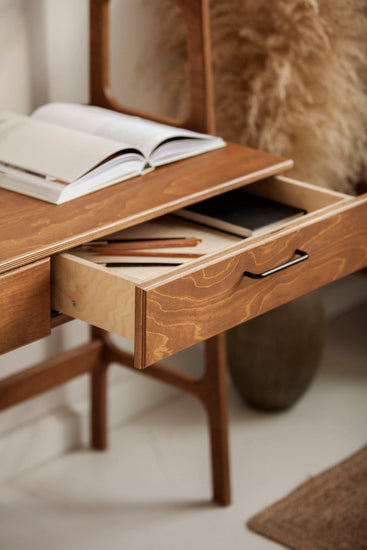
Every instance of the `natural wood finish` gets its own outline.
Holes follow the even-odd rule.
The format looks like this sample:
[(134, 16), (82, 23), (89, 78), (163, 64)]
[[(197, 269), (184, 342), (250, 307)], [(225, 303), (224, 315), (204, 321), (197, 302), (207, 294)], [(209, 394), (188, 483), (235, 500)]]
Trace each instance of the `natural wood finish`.
[(72, 320), (72, 318), (66, 315), (62, 314), (58, 314), (57, 316), (53, 317), (51, 317), (51, 330), (68, 322)]
[[(8, 191), (0, 190), (0, 202), (6, 215), (2, 221), (0, 231), (0, 274), (7, 271), (119, 230), (262, 178), (279, 173), (291, 167), (292, 163), (286, 159), (230, 144), (226, 148), (162, 168), (151, 174), (145, 175), (60, 206), (52, 205)], [(107, 444), (106, 378), (108, 365), (114, 355), (100, 331), (94, 327), (90, 343), (41, 363), (23, 372), (3, 380), (0, 384), (0, 408), (8, 407), (49, 389), (85, 372), (91, 372), (91, 441), (94, 448), (105, 449)], [(199, 382), (179, 373), (169, 373), (161, 367), (151, 368), (152, 376), (192, 392), (202, 399), (209, 413), (213, 472), (214, 499), (218, 502), (228, 505), (230, 497), (226, 408), (224, 336), (212, 339), (207, 345), (207, 373)], [(188, 46), (191, 83), (191, 110), (189, 118), (184, 125), (200, 131), (214, 132), (214, 116), (210, 61), (208, 0), (176, 0), (184, 11), (188, 27), (189, 42)], [(90, 0), (91, 16), (91, 97), (94, 104), (126, 110), (116, 103), (109, 90), (108, 57), (108, 16), (109, 0)], [(95, 310), (101, 311), (105, 297), (97, 293), (88, 294), (90, 278), (78, 275), (85, 274), (82, 262), (74, 261), (78, 274), (75, 278), (73, 271), (64, 275), (70, 278), (69, 294), (64, 298), (73, 313), (82, 318), (84, 307), (92, 303)], [(134, 302), (137, 312), (145, 308), (145, 294), (141, 293), (122, 312), (113, 295), (116, 288), (112, 285), (108, 287), (105, 316), (114, 331), (118, 325), (121, 312), (125, 325), (131, 318), (131, 306)], [(3, 286), (7, 295), (5, 302), (6, 314), (13, 311), (8, 289), (13, 290), (18, 298), (20, 284)], [(135, 329), (141, 343), (145, 340), (145, 319), (138, 315)], [(73, 285), (83, 285), (88, 297), (81, 293), (77, 303), (72, 303)], [(108, 278), (105, 272), (95, 269), (92, 279), (114, 283), (115, 277)], [(54, 277), (55, 295), (58, 296), (58, 278), (64, 267), (59, 268), (56, 259)], [(64, 314), (51, 322), (54, 327), (66, 320), (67, 307), (62, 307)], [(145, 354), (143, 347), (137, 348), (138, 364), (144, 364)], [(39, 303), (34, 303), (34, 320), (42, 309)], [(34, 331), (32, 340), (38, 337)], [(122, 299), (120, 290), (116, 295)]]
[(206, 362), (206, 370), (203, 382), (203, 387), (205, 390), (205, 400), (209, 420), (211, 448), (212, 470), (212, 477), (214, 500), (223, 505), (229, 505), (231, 500), (230, 481), (229, 447), (228, 440), (228, 413), (227, 372), (226, 343), (224, 332), (207, 340), (205, 344)]
[(0, 202), (3, 212), (7, 213), (1, 224), (0, 231), (0, 273), (50, 255), (107, 235), (124, 228), (129, 227), (231, 189), (284, 171), (292, 166), (292, 162), (283, 158), (229, 143), (226, 147), (162, 167), (144, 176), (140, 176), (62, 205), (54, 205), (0, 188)]
[[(244, 245), (243, 250), (208, 263), (201, 269), (192, 269), (187, 273), (160, 285), (146, 286), (140, 301), (143, 305), (144, 330), (142, 334), (138, 333), (142, 354), (140, 368), (154, 363), (170, 355), (252, 318), (367, 265), (367, 196), (362, 199), (355, 199), (334, 207), (332, 213), (307, 222), (300, 223), (299, 228), (290, 228), (262, 238), (259, 243)], [(292, 259), (297, 248), (303, 250), (311, 256), (307, 261), (273, 275), (263, 280), (252, 280), (242, 277), (245, 270), (260, 273)]]
[(188, 393), (190, 393), (198, 397), (202, 396), (201, 384), (201, 380), (190, 375), (176, 371), (170, 367), (162, 364), (152, 366), (144, 371), (139, 371), (134, 368), (134, 354), (131, 354), (120, 349), (113, 343), (107, 334), (105, 334), (105, 340), (107, 344), (107, 356), (110, 363), (118, 363), (126, 367), (130, 368), (136, 372), (141, 372), (146, 376), (151, 377), (167, 384), (172, 385)]
[(210, 37), (209, 0), (173, 0), (182, 10), (186, 23), (188, 40), (187, 41), (190, 88), (190, 112), (186, 120), (182, 121), (130, 108), (121, 104), (114, 96), (110, 86), (109, 52), (110, 46), (110, 27), (109, 22), (110, 0), (90, 0), (90, 7), (90, 100), (92, 104), (162, 122), (191, 129), (202, 132), (211, 133), (215, 132), (211, 59)]
[[(95, 251), (95, 247), (90, 247), (92, 251), (86, 250), (82, 247), (71, 254), (58, 255), (53, 260), (53, 291), (52, 306), (71, 315), (129, 338), (134, 338), (134, 297), (135, 285), (143, 281), (153, 280), (155, 284), (160, 284), (171, 275), (172, 267), (158, 268), (160, 275), (157, 277), (157, 267), (121, 268), (110, 270), (101, 265), (95, 265), (101, 258)], [(174, 237), (182, 235), (199, 237), (201, 241), (194, 250), (203, 255), (222, 251), (215, 257), (220, 259), (225, 247), (232, 248), (240, 250), (250, 242), (239, 237), (168, 215), (161, 219), (147, 222), (119, 232), (118, 237), (122, 239), (135, 239), (150, 235), (155, 239), (169, 235)], [(345, 196), (324, 190), (292, 180), (284, 179), (275, 180), (277, 188), (284, 201), (300, 208), (306, 208), (310, 211), (345, 200)], [(271, 194), (273, 178), (266, 180), (267, 185), (261, 186), (260, 190), (265, 197)], [(183, 267), (176, 270), (183, 274), (187, 268)], [(208, 260), (204, 258), (200, 265), (205, 266)], [(251, 190), (256, 188), (257, 184), (251, 184)], [(305, 218), (298, 221), (298, 225), (304, 222)], [(170, 253), (176, 249), (168, 249)], [(188, 253), (189, 249), (182, 249)], [(109, 261), (107, 255), (105, 260)]]
[(79, 257), (66, 253), (52, 258), (52, 292), (51, 303), (53, 308), (70, 316), (81, 320), (131, 339), (134, 338), (135, 292), (135, 284), (122, 278), (113, 270), (109, 270), (97, 264), (89, 264)]
[(80, 375), (93, 370), (99, 367), (101, 363), (102, 357), (103, 344), (102, 340), (95, 340), (73, 350), (67, 351), (16, 374), (0, 380), (0, 410), (10, 407), (66, 382)]
[(48, 258), (28, 266), (20, 268), (0, 276), (0, 353), (4, 353), (48, 335), (50, 331), (50, 263)]
[[(221, 334), (210, 339), (205, 342), (205, 359), (206, 369), (204, 375), (200, 378), (176, 371), (169, 367), (161, 364), (152, 366), (143, 371), (144, 375), (176, 387), (195, 396), (201, 400), (207, 411), (209, 426), (212, 473), (213, 501), (226, 507), (231, 501), (229, 452), (228, 439), (228, 409), (226, 356), (225, 334)], [(134, 367), (134, 355), (119, 349), (111, 340), (107, 333), (101, 333), (106, 345), (106, 356), (109, 363), (117, 363), (136, 371)]]
[(108, 446), (107, 413), (107, 376), (108, 372), (107, 365), (103, 364), (91, 373), (90, 386), (91, 408), (90, 439), (92, 447), (97, 450), (106, 450)]
[(90, 396), (91, 400), (90, 429), (90, 437), (91, 445), (94, 449), (101, 450), (107, 449), (108, 443), (108, 439), (107, 398), (107, 384), (108, 366), (109, 362), (106, 355), (106, 344), (103, 337), (104, 333), (95, 327), (91, 327), (91, 333), (92, 341), (103, 341), (102, 356), (97, 367), (90, 372)]
[[(229, 246), (242, 242), (244, 238), (227, 233), (222, 232), (203, 225), (200, 225), (177, 216), (168, 214), (155, 220), (151, 220), (130, 228), (126, 229), (114, 234), (124, 238), (133, 239), (138, 238), (142, 235), (152, 235), (154, 238), (166, 235), (174, 236), (185, 235), (199, 238), (202, 241), (196, 245), (194, 249), (190, 247), (178, 249), (182, 252), (187, 252), (194, 251), (203, 255), (210, 254)], [(149, 267), (135, 269), (130, 266), (129, 268), (119, 268), (118, 273), (123, 277), (131, 281), (140, 282), (155, 278), (161, 273), (165, 273), (171, 271), (172, 267), (165, 268)], [(102, 258), (92, 252), (86, 252), (77, 248), (70, 252), (88, 261), (100, 263)], [(173, 252), (177, 250), (176, 248), (165, 249), (165, 252)], [(111, 258), (107, 255), (103, 259), (104, 262), (109, 262)], [(182, 258), (181, 263), (186, 264), (187, 260)], [(133, 256), (129, 260), (134, 261)]]
[[(126, 231), (129, 236), (149, 234), (159, 238), (161, 232), (190, 235), (192, 230), (202, 241), (195, 249), (208, 255), (177, 267), (158, 267), (160, 275), (155, 275), (157, 268), (147, 267), (110, 269), (94, 263), (97, 255), (83, 251), (59, 255), (53, 261), (53, 291), (52, 306), (65, 313), (135, 341), (136, 368), (141, 369), (244, 321), (342, 276), (362, 266), (367, 231), (364, 223), (367, 197), (355, 199), (290, 180), (281, 179), (275, 183), (283, 198), (302, 208), (307, 204), (311, 213), (269, 233), (245, 240), (170, 216), (159, 222), (150, 222)], [(264, 281), (243, 280), (243, 271), (261, 272), (293, 259), (295, 249), (304, 249), (312, 256), (307, 262), (277, 274)], [(346, 224), (350, 225), (349, 238), (342, 242), (339, 236)], [(360, 257), (353, 256), (351, 246), (355, 244), (359, 249)], [(282, 283), (276, 293), (271, 290), (275, 282)], [(335, 262), (343, 261), (341, 272)], [(320, 211), (315, 210), (320, 205)]]
[(331, 205), (342, 200), (350, 200), (350, 196), (329, 189), (318, 187), (317, 186), (287, 177), (281, 176), (276, 176), (251, 184), (248, 190), (256, 194), (276, 201), (283, 202), (291, 206), (304, 209), (308, 213), (312, 212)]
[[(52, 259), (52, 307), (67, 314), (130, 339), (134, 339), (135, 297), (135, 288), (142, 280), (155, 278), (157, 271), (157, 267), (135, 267), (109, 269), (102, 265), (94, 263), (101, 258), (92, 252), (77, 249), (71, 253), (59, 254)], [(243, 241), (242, 239), (203, 226), (199, 226), (173, 216), (167, 216), (159, 222), (147, 222), (138, 227), (128, 229), (127, 232), (130, 236), (141, 232), (146, 235), (159, 233), (173, 235), (177, 234), (196, 235), (203, 241), (195, 247), (202, 255), (222, 249), (224, 246)], [(171, 272), (172, 266), (158, 267), (159, 272)]]
[[(124, 282), (127, 293), (122, 292), (121, 280), (101, 268), (86, 269), (85, 261), (73, 258), (72, 269), (54, 261), (55, 301), (59, 299), (59, 274), (68, 285), (62, 299), (62, 310), (83, 318), (86, 308), (90, 308), (85, 320), (91, 322), (102, 314), (102, 324), (115, 331), (122, 319), (123, 330), (136, 337), (135, 357), (118, 349), (103, 331), (93, 328), (91, 342), (74, 350), (66, 352), (0, 382), (0, 409), (13, 405), (86, 372), (91, 372), (91, 441), (94, 448), (105, 449), (107, 444), (106, 376), (108, 364), (113, 361), (141, 368), (194, 343), (209, 337), (281, 303), (366, 265), (367, 197), (334, 206), (333, 202), (339, 198), (321, 191), (314, 195), (327, 211), (310, 215), (297, 226), (293, 224), (277, 233), (253, 239), (248, 243), (231, 246), (231, 252), (211, 254), (210, 259), (198, 260), (194, 268), (180, 267), (173, 275), (152, 279), (148, 283)], [(0, 189), (0, 202), (6, 215), (0, 222), (0, 274), (34, 261), (126, 228), (204, 199), (281, 172), (293, 166), (289, 160), (230, 144), (226, 148), (179, 162), (60, 206), (53, 205)], [(200, 380), (155, 364), (145, 374), (194, 394), (202, 400), (208, 412), (210, 430), (214, 500), (222, 504), (230, 502), (225, 355), (225, 339), (223, 333), (206, 341), (206, 373)], [(200, 131), (214, 132), (214, 117), (210, 61), (208, 0), (176, 0), (183, 10), (188, 24), (191, 107), (190, 118), (182, 124)], [(8, 335), (12, 335), (11, 320), (16, 318), (16, 345), (22, 345), (22, 326), (38, 327), (27, 337), (33, 340), (43, 335), (44, 307), (32, 299), (36, 282), (42, 286), (42, 277), (35, 279), (32, 265), (0, 277), (2, 316), (1, 335), (6, 343), (4, 351), (9, 350)], [(125, 111), (129, 111), (116, 102), (109, 88), (109, 29), (108, 20), (109, 0), (90, 0), (91, 14), (91, 103)], [(290, 252), (304, 246), (311, 255), (308, 262), (263, 281), (244, 281), (241, 276), (244, 269), (261, 271), (289, 258)], [(33, 308), (23, 326), (15, 303), (25, 291)], [(309, 199), (303, 188), (301, 193), (292, 195), (295, 201)], [(92, 282), (103, 286), (103, 292), (96, 292)], [(74, 290), (79, 288), (78, 299), (73, 305)], [(275, 179), (274, 187), (277, 196), (280, 188)], [(315, 202), (307, 202), (311, 210), (315, 210)], [(27, 292), (28, 273), (33, 273)], [(47, 332), (50, 323), (47, 304)]]

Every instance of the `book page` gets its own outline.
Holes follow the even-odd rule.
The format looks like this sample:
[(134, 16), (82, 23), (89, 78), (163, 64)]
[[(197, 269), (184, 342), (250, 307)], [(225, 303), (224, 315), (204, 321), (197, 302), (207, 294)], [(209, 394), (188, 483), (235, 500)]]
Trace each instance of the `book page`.
[(122, 147), (114, 141), (58, 126), (12, 113), (0, 113), (0, 162), (37, 174), (60, 180), (69, 183), (86, 173), (107, 158), (121, 151)]
[(178, 160), (187, 158), (219, 148), (223, 147), (226, 143), (220, 138), (213, 137), (213, 139), (176, 138), (165, 141), (152, 152), (149, 159), (151, 165), (157, 167)]
[[(36, 118), (48, 121), (110, 139), (138, 148), (153, 165), (163, 164), (201, 152), (200, 145), (201, 140), (206, 140), (210, 143), (217, 143), (209, 149), (225, 145), (222, 139), (204, 134), (159, 123), (138, 117), (115, 112), (100, 107), (67, 103), (52, 103), (41, 107), (34, 112), (32, 116)], [(178, 157), (174, 150), (176, 138), (184, 138), (188, 141), (193, 140), (187, 155), (181, 153)], [(163, 142), (167, 145), (163, 162), (153, 153)], [(171, 154), (167, 154), (171, 139), (173, 147)], [(199, 146), (199, 150), (195, 153), (195, 146)], [(206, 146), (205, 151), (210, 147)]]

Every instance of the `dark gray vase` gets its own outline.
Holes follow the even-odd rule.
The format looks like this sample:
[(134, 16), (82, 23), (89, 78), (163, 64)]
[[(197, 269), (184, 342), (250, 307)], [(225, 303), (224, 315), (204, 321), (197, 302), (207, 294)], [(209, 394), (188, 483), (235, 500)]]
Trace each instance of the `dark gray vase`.
[(227, 336), (228, 358), (229, 368), (235, 387), (246, 402), (255, 408), (272, 411), (287, 409), (297, 401), (309, 386), (320, 362), (325, 340), (325, 316), (320, 296), (316, 292), (304, 296), (247, 322), (228, 331)]

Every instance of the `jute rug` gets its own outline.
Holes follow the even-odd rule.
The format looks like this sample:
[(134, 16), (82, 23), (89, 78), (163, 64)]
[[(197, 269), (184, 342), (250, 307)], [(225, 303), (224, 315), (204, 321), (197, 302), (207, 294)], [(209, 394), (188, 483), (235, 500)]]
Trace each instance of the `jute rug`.
[(306, 482), (286, 497), (272, 505), (252, 518), (247, 524), (250, 529), (288, 547), (293, 550), (367, 550), (367, 446), (351, 457)]

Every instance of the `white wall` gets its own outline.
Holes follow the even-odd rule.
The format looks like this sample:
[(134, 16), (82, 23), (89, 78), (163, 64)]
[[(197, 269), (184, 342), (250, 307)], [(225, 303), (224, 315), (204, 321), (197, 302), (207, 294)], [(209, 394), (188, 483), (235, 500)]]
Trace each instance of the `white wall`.
[(31, 94), (30, 71), (28, 56), (27, 39), (27, 29), (22, 0), (0, 0), (0, 107), (15, 110), (24, 113), (30, 112), (31, 106)]
[[(0, 107), (10, 109), (23, 113), (29, 113), (36, 107), (46, 102), (54, 100), (84, 102), (88, 102), (88, 49), (89, 31), (88, 27), (89, 7), (89, 0), (0, 0)], [(152, 89), (151, 82), (144, 82), (143, 70), (144, 60), (150, 52), (150, 37), (154, 22), (152, 11), (144, 0), (111, 0), (111, 84), (116, 96), (128, 105), (132, 105), (149, 110), (157, 110), (159, 87)]]
[[(0, 0), (0, 109), (28, 114), (41, 103), (58, 100), (81, 102), (88, 102), (88, 0)], [(31, 466), (58, 454), (86, 440), (87, 429), (88, 377), (84, 377), (0, 413), (0, 479), (6, 479)], [(112, 86), (118, 97), (127, 104), (153, 111), (157, 106), (157, 94), (136, 75), (134, 55), (143, 60), (149, 38), (150, 11), (140, 7), (144, 0), (112, 0)], [(111, 369), (111, 425), (116, 424), (172, 395), (172, 390), (117, 367)], [(51, 337), (0, 357), (0, 377), (16, 372), (59, 351), (79, 344), (88, 338), (88, 327), (81, 322), (76, 321), (55, 330)], [(176, 365), (196, 364), (201, 361), (200, 348), (195, 348), (173, 360)], [(124, 340), (124, 347), (132, 346)]]

